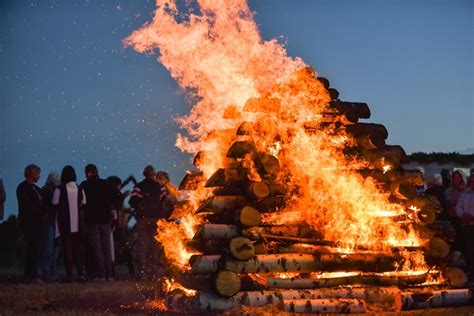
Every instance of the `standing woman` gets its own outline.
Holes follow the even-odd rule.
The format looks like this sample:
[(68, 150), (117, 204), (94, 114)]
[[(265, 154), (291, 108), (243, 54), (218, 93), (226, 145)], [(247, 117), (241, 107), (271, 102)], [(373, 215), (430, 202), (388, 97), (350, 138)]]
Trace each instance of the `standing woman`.
[(467, 187), (460, 197), (456, 207), (456, 213), (462, 220), (462, 228), (464, 235), (465, 244), (467, 252), (467, 257), (468, 263), (470, 270), (470, 278), (473, 279), (474, 277), (474, 210), (474, 174), (471, 174), (467, 183)]
[(78, 281), (85, 281), (85, 279), (80, 250), (80, 233), (83, 229), (81, 222), (82, 219), (81, 208), (86, 202), (85, 195), (76, 183), (77, 178), (74, 168), (68, 165), (63, 168), (61, 175), (61, 185), (55, 190), (53, 198), (53, 205), (57, 205), (57, 217), (58, 227), (61, 238), (61, 242), (64, 253), (67, 276), (66, 281), (71, 281), (73, 277), (73, 264), (77, 268)]

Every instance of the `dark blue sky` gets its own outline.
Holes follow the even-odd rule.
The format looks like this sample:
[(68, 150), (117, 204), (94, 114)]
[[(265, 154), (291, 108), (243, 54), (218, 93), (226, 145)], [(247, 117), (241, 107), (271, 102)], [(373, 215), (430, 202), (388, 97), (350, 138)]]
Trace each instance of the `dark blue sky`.
[[(10, 1), (0, 0), (0, 175), (4, 180), (7, 191), (7, 214), (16, 213), (15, 187), (22, 179), (22, 168), (33, 161), (43, 168), (41, 186), (50, 170), (60, 170), (66, 163), (75, 166), (81, 182), (84, 165), (90, 162), (97, 163), (103, 176), (117, 174), (123, 178), (131, 173), (139, 176), (144, 165), (151, 163), (158, 169), (168, 170), (177, 184), (189, 167), (189, 158), (174, 147), (175, 134), (180, 130), (172, 119), (190, 108), (176, 84), (154, 56), (141, 55), (122, 47), (122, 39), (151, 18), (155, 1)], [(474, 151), (473, 48), (473, 1), (466, 0), (394, 1), (307, 0), (265, 1), (249, 1), (265, 39), (280, 37), (291, 56), (300, 56), (338, 89), (343, 100), (368, 102), (372, 112), (371, 122), (384, 123), (389, 131), (389, 142), (402, 145), (407, 151)]]

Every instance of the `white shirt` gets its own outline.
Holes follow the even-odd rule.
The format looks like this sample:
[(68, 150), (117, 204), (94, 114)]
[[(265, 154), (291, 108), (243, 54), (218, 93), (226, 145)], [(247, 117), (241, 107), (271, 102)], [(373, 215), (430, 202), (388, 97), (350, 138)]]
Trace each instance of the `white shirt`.
[[(70, 182), (66, 184), (67, 197), (70, 221), (70, 233), (79, 232), (79, 211), (77, 203), (78, 199), (78, 194), (79, 188), (75, 182)], [(61, 191), (57, 187), (54, 193), (52, 202), (54, 206), (59, 204)], [(82, 199), (81, 204), (86, 204), (86, 198), (84, 192), (82, 192)]]

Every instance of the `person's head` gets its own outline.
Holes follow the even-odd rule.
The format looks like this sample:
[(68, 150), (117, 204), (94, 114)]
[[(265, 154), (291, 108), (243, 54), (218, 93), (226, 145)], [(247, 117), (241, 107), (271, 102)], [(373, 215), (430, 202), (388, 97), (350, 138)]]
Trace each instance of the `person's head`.
[(47, 178), (45, 185), (48, 186), (56, 187), (59, 186), (61, 181), (59, 176), (57, 172), (54, 170), (50, 172)]
[(107, 180), (111, 185), (120, 190), (121, 188), (122, 183), (121, 179), (117, 176), (111, 176), (107, 178)]
[(32, 183), (36, 183), (39, 180), (41, 171), (40, 167), (34, 164), (29, 164), (31, 165), (26, 166), (24, 172), (24, 176), (27, 181)]
[(165, 171), (158, 171), (156, 174), (156, 180), (159, 184), (164, 185), (170, 181), (168, 173)]
[(434, 174), (429, 177), (427, 181), (427, 188), (432, 188), (440, 186), (442, 186), (442, 178), (440, 174)]
[(464, 174), (461, 170), (457, 170), (453, 172), (452, 177), (452, 187), (454, 187), (456, 189), (463, 189), (465, 185), (465, 178), (466, 178)]
[(69, 165), (68, 165), (64, 167), (61, 174), (61, 183), (64, 184), (71, 182), (75, 182), (77, 179), (75, 171), (73, 167)]
[(443, 168), (440, 172), (441, 175), (443, 179), (449, 179), (451, 176), (451, 171), (448, 169)]
[(468, 184), (471, 190), (474, 190), (474, 173), (470, 175), (468, 182)]
[(148, 165), (144, 168), (143, 172), (143, 176), (148, 179), (154, 179), (156, 173), (154, 167), (152, 165)]
[(98, 171), (97, 167), (93, 164), (88, 164), (85, 168), (85, 175), (87, 179), (96, 178), (98, 175)]

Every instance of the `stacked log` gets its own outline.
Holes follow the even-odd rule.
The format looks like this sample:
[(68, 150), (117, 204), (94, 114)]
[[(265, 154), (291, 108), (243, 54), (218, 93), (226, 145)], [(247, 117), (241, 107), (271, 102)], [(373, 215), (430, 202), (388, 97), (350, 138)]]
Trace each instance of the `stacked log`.
[[(406, 206), (406, 213), (394, 219), (408, 228), (416, 228), (430, 241), (425, 246), (397, 247), (383, 251), (373, 251), (362, 245), (343, 245), (336, 241), (325, 240), (323, 235), (302, 222), (291, 226), (265, 225), (262, 216), (269, 213), (276, 214), (286, 205), (288, 193), (282, 180), (280, 160), (269, 152), (261, 152), (252, 137), (259, 132), (253, 122), (243, 122), (235, 132), (235, 141), (230, 146), (225, 164), (207, 179), (203, 179), (203, 173), (188, 173), (180, 186), (183, 190), (194, 190), (199, 184), (213, 190), (213, 195), (195, 211), (206, 220), (188, 245), (203, 253), (190, 257), (190, 271), (175, 278), (187, 287), (200, 291), (191, 303), (205, 311), (224, 311), (245, 306), (257, 307), (272, 304), (287, 312), (316, 313), (360, 313), (368, 311), (368, 304), (391, 304), (397, 308), (418, 308), (424, 304), (431, 307), (465, 302), (471, 293), (467, 291), (442, 293), (431, 291), (429, 301), (420, 301), (418, 293), (400, 290), (422, 285), (440, 273), (428, 271), (403, 275), (398, 270), (407, 263), (407, 252), (423, 251), (425, 255), (434, 260), (444, 260), (449, 253), (449, 244), (432, 230), (439, 206), (431, 199), (417, 196), (415, 186), (423, 184), (423, 175), (415, 170), (405, 170), (401, 166), (406, 157), (403, 147), (385, 144), (388, 134), (384, 125), (358, 122), (371, 116), (367, 103), (340, 101), (338, 91), (331, 88), (327, 79), (317, 78), (326, 88), (332, 100), (323, 114), (327, 116), (333, 130), (350, 135), (355, 142), (343, 153), (361, 158), (367, 162), (367, 167), (358, 171), (361, 177), (370, 178), (395, 201)], [(257, 113), (279, 112), (281, 105), (278, 99), (266, 96), (261, 98), (252, 98), (245, 105), (244, 110)], [(467, 282), (463, 272), (444, 266), (444, 273), (451, 285), (461, 287)], [(330, 125), (308, 122), (306, 129), (308, 133)], [(181, 304), (184, 298), (182, 293), (175, 292), (171, 304)], [(193, 163), (198, 167), (202, 157), (211, 153), (199, 152)], [(346, 275), (323, 275), (336, 272), (351, 272)], [(341, 250), (351, 248), (350, 252)]]

